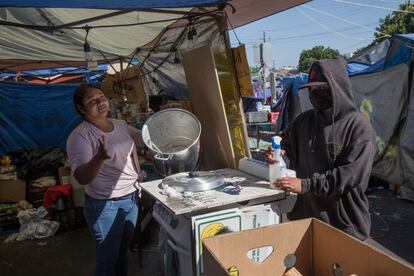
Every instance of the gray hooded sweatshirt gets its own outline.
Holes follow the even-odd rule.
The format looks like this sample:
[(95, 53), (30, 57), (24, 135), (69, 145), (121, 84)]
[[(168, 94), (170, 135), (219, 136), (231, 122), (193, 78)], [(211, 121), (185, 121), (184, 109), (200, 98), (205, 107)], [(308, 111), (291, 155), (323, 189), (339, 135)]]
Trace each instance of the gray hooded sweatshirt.
[(333, 99), (333, 113), (332, 118), (326, 119), (319, 111), (311, 110), (302, 113), (289, 124), (283, 134), (282, 146), (289, 160), (289, 167), (295, 170), (298, 178), (302, 179), (302, 190), (292, 211), (289, 215), (289, 219), (299, 219), (313, 217), (321, 220), (362, 240), (369, 237), (371, 223), (368, 205), (368, 200), (365, 194), (368, 185), (375, 153), (374, 138), (375, 134), (370, 124), (359, 112), (355, 106), (345, 60), (339, 58), (321, 60), (317, 62), (332, 91)]

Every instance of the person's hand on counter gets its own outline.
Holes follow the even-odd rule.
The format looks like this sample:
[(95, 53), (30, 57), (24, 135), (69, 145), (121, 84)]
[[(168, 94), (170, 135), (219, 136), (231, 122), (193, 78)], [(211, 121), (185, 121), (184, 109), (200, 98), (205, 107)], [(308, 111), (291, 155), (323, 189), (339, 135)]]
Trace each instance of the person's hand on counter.
[(300, 178), (288, 177), (279, 177), (274, 184), (275, 187), (283, 190), (291, 192), (300, 194), (302, 191), (301, 179)]

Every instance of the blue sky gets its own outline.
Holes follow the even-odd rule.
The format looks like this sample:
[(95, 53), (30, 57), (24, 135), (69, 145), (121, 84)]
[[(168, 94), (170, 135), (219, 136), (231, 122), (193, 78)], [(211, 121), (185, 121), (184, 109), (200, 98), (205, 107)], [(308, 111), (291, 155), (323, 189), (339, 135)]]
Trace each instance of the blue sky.
[[(246, 45), (249, 62), (250, 66), (254, 66), (252, 48), (254, 44), (261, 43), (263, 36), (263, 30), (266, 34), (266, 40), (272, 42), (272, 56), (276, 68), (283, 66), (297, 66), (300, 54), (303, 49), (309, 49), (317, 45), (327, 46), (339, 50), (341, 54), (350, 52), (368, 44), (372, 41), (375, 27), (379, 26), (379, 20), (393, 11), (378, 8), (355, 5), (346, 2), (351, 2), (391, 9), (398, 9), (398, 4), (406, 1), (388, 0), (315, 0), (308, 3), (271, 16), (238, 28), (235, 31), (240, 41)], [(232, 45), (236, 46), (238, 42), (232, 30), (230, 34)], [(365, 28), (350, 23), (367, 26)], [(348, 22), (341, 21), (338, 17), (348, 21)]]

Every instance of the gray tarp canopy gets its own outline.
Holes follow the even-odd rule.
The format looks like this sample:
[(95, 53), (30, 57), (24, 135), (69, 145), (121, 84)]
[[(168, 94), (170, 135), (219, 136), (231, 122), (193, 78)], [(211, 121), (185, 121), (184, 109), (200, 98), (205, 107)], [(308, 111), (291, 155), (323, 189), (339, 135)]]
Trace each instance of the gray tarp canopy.
[[(169, 1), (181, 3), (174, 8), (172, 4), (163, 7), (155, 4), (156, 9), (148, 8), (131, 7), (127, 9), (120, 4), (111, 7), (120, 9), (102, 9), (103, 3), (99, 9), (73, 8), (76, 3), (84, 3), (89, 1), (75, 1), (71, 8), (59, 8), (67, 6), (64, 2), (60, 6), (58, 1), (36, 1), (36, 8), (27, 7), (30, 1), (18, 1), (9, 7), (4, 7), (7, 3), (0, 4), (4, 8), (0, 8), (0, 72), (15, 72), (35, 69), (85, 65), (83, 48), (86, 34), (85, 26), (89, 24), (90, 28), (87, 40), (90, 45), (93, 58), (101, 63), (113, 60), (119, 60), (119, 57), (133, 57), (138, 48), (149, 48), (153, 46), (157, 37), (168, 26), (188, 25), (188, 18), (199, 18), (201, 13), (210, 12), (218, 9), (216, 6), (200, 7), (196, 5), (189, 7), (183, 7), (182, 1)], [(229, 18), (228, 22), (229, 26), (237, 27), (309, 1), (310, 0), (233, 0), (224, 8)], [(52, 7), (48, 9), (47, 2), (53, 3)], [(220, 3), (226, 1), (203, 1)], [(126, 1), (132, 3), (141, 1)], [(117, 1), (110, 1), (113, 5)], [(43, 2), (47, 3), (42, 6)]]

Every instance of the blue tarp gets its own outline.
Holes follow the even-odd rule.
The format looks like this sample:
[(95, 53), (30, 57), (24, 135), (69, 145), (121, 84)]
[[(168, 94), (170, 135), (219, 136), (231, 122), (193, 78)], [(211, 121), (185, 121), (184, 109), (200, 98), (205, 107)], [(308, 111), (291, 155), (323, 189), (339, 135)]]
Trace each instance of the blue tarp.
[[(48, 69), (44, 69), (25, 71), (20, 72), (21, 77), (22, 76), (49, 76), (61, 74), (68, 75), (78, 74), (82, 74), (91, 72), (90, 70), (86, 68), (70, 67), (61, 67), (63, 68)], [(98, 65), (95, 71), (107, 71), (107, 70), (109, 66), (108, 64), (100, 64), (102, 65)], [(14, 73), (0, 73), (0, 77), (14, 77), (17, 75)]]
[(76, 112), (73, 103), (73, 92), (78, 85), (77, 84), (63, 85), (42, 85), (8, 82), (0, 82), (0, 156), (10, 152), (22, 149), (31, 149), (39, 147), (45, 147), (56, 146), (64, 148), (68, 134), (80, 123), (80, 117)]
[(399, 64), (405, 63), (406, 65), (410, 64), (412, 57), (412, 52), (414, 44), (414, 34), (406, 34), (404, 35), (394, 35), (392, 38), (392, 42), (388, 51), (387, 55), (385, 59), (384, 70), (388, 69)]
[(358, 63), (349, 63), (347, 64), (347, 68), (349, 76), (353, 76), (365, 74), (369, 74), (382, 71), (384, 67), (385, 59), (380, 59), (375, 63), (371, 65), (369, 65)]
[(96, 1), (74, 0), (69, 1), (55, 0), (4, 0), (0, 2), (0, 7), (23, 7), (46, 8), (82, 8), (105, 9), (137, 9), (160, 8), (168, 8), (191, 7), (214, 6), (228, 1), (224, 0), (155, 0), (121, 0), (123, 1), (115, 0)]
[(348, 63), (348, 70), (349, 76), (353, 76), (365, 74), (369, 74), (382, 71), (403, 63), (410, 64), (412, 57), (412, 49), (414, 45), (414, 34), (400, 34), (392, 36), (390, 45), (386, 56), (375, 63), (371, 65), (362, 64), (358, 63)]
[(302, 73), (297, 74), (292, 76), (285, 77), (282, 79), (282, 83), (283, 87), (287, 87), (291, 85), (292, 85), (292, 91), (296, 96), (298, 92), (300, 87), (308, 82), (308, 74)]

